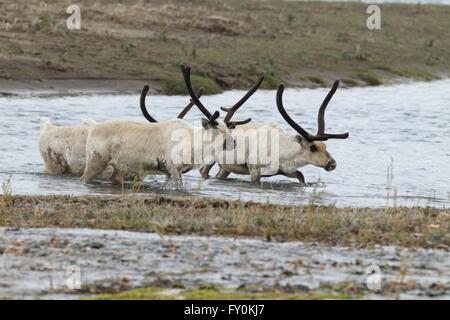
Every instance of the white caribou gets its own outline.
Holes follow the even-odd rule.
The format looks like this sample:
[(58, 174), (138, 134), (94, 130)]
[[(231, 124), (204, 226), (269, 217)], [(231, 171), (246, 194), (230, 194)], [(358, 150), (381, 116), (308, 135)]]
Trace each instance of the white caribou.
[(156, 123), (138, 124), (122, 121), (109, 121), (99, 124), (88, 121), (89, 132), (86, 143), (86, 166), (81, 180), (87, 182), (96, 178), (110, 165), (114, 170), (111, 181), (120, 181), (126, 176), (130, 175), (141, 176), (147, 174), (153, 174), (164, 173), (169, 180), (178, 184), (182, 183), (181, 175), (198, 165), (209, 164), (218, 160), (214, 157), (220, 150), (232, 148), (234, 144), (232, 139), (223, 128), (219, 127), (216, 119), (220, 116), (218, 110), (208, 119), (202, 118), (202, 127), (196, 127), (181, 119), (175, 119)]
[[(181, 175), (193, 168), (212, 164), (218, 160), (218, 156), (224, 151), (228, 151), (234, 149), (234, 140), (227, 132), (227, 127), (222, 123), (217, 122), (220, 113), (216, 111), (213, 115), (206, 110), (202, 110), (206, 117), (202, 119), (202, 127), (196, 127), (181, 119), (176, 119), (158, 122), (145, 110), (145, 101), (146, 87), (141, 96), (141, 108), (144, 115), (150, 123), (138, 125), (122, 121), (110, 121), (100, 124), (88, 121), (89, 131), (86, 143), (86, 152), (87, 158), (85, 170), (81, 179), (86, 182), (95, 179), (106, 167), (111, 166), (114, 170), (111, 180), (120, 180), (126, 175), (131, 174), (135, 175), (164, 173), (168, 179), (181, 185), (182, 180)], [(189, 110), (187, 106), (179, 115), (184, 116)], [(189, 67), (184, 67), (187, 73), (191, 73)]]
[[(80, 176), (83, 174), (86, 164), (86, 141), (88, 133), (88, 125), (54, 126), (48, 118), (43, 117), (40, 121), (39, 151), (44, 162), (44, 167), (43, 172), (46, 174), (56, 175), (66, 173)], [(177, 117), (182, 119), (191, 108), (194, 104), (190, 102)], [(141, 106), (150, 87), (145, 86), (141, 94)], [(111, 176), (112, 172), (111, 167), (101, 176), (106, 179)], [(143, 108), (144, 115), (150, 123), (157, 121), (149, 115), (147, 117)], [(201, 87), (196, 94), (201, 96), (204, 90)], [(135, 122), (135, 124), (140, 124), (140, 122)]]
[[(322, 168), (328, 171), (334, 170), (337, 166), (336, 162), (327, 150), (326, 145), (322, 142), (331, 139), (347, 139), (350, 134), (325, 134), (325, 109), (337, 89), (339, 82), (335, 81), (332, 88), (324, 100), (318, 112), (318, 129), (316, 135), (311, 135), (290, 117), (284, 108), (282, 101), (282, 97), (284, 90), (284, 85), (280, 85), (277, 90), (276, 101), (278, 110), (290, 126), (297, 131), (298, 135), (290, 134), (278, 124), (274, 122), (254, 123), (246, 123), (231, 132), (236, 141), (237, 145), (234, 152), (243, 154), (236, 154), (232, 157), (227, 157), (219, 162), (220, 169), (216, 177), (222, 179), (226, 178), (231, 173), (246, 175), (250, 175), (252, 183), (260, 183), (261, 177), (280, 175), (298, 179), (300, 183), (305, 184), (304, 175), (296, 169), (310, 164)], [(242, 104), (237, 104), (230, 108), (221, 108), (228, 113), (224, 119), (224, 123), (228, 124), (234, 113)], [(207, 109), (195, 95), (189, 82), (188, 90), (192, 100), (196, 105)], [(200, 168), (204, 176), (208, 176), (209, 171), (214, 164), (210, 164)], [(268, 141), (267, 133), (277, 139)], [(253, 143), (255, 148), (248, 147)], [(260, 161), (264, 159), (270, 161)]]

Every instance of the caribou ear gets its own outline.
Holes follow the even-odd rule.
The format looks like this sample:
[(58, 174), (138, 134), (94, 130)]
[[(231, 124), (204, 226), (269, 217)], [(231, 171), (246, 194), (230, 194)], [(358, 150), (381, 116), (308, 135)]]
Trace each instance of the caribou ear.
[(303, 137), (299, 135), (296, 135), (295, 138), (298, 143), (303, 144)]
[(209, 120), (205, 118), (200, 119), (202, 120), (202, 126), (204, 129), (208, 129), (211, 128), (211, 124)]

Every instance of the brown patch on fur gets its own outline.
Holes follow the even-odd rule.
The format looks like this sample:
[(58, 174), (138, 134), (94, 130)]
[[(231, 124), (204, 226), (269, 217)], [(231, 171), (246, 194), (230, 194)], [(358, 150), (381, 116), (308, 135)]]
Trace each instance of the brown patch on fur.
[(42, 155), (45, 165), (44, 173), (57, 175), (55, 174), (60, 174), (64, 173), (68, 171), (68, 167), (67, 163), (62, 155), (55, 152), (50, 148), (47, 148), (47, 149)]
[(326, 150), (326, 146), (323, 142), (319, 141), (316, 141), (315, 144), (319, 152), (325, 152)]

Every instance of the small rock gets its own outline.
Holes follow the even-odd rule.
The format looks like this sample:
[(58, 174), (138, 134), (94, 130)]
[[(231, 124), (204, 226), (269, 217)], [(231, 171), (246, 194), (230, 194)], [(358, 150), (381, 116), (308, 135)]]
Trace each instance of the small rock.
[(428, 288), (425, 293), (428, 297), (436, 297), (441, 296), (445, 294), (445, 290), (444, 289), (440, 289)]
[(232, 253), (232, 249), (229, 247), (225, 245), (223, 248), (223, 252), (227, 254), (228, 254)]
[(310, 291), (311, 289), (309, 285), (305, 284), (300, 284), (299, 283), (291, 285), (291, 286), (297, 290), (302, 291)]
[(104, 244), (99, 242), (93, 242), (89, 243), (85, 246), (88, 247), (89, 247), (93, 249), (100, 249), (104, 247)]
[(297, 273), (291, 270), (283, 270), (282, 273), (282, 275), (287, 277), (292, 276), (296, 274)]
[(140, 259), (136, 256), (124, 256), (126, 257), (122, 257), (121, 260), (123, 262), (136, 262)]
[(232, 279), (232, 275), (230, 274), (225, 274), (227, 275), (222, 275), (221, 278), (223, 280), (231, 280)]

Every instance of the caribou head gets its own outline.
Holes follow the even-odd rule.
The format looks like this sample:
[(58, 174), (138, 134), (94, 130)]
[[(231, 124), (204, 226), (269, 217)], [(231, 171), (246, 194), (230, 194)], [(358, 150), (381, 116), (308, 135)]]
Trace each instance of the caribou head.
[(327, 171), (335, 170), (337, 165), (336, 162), (328, 152), (324, 141), (331, 139), (346, 139), (349, 137), (349, 133), (339, 134), (333, 134), (325, 133), (325, 111), (327, 106), (338, 87), (340, 81), (335, 81), (331, 89), (322, 103), (318, 112), (318, 129), (315, 135), (309, 133), (291, 118), (284, 108), (282, 98), (284, 90), (284, 86), (282, 83), (278, 88), (276, 98), (277, 107), (281, 115), (286, 121), (298, 134), (294, 138), (299, 146), (299, 151), (307, 163), (323, 168)]

